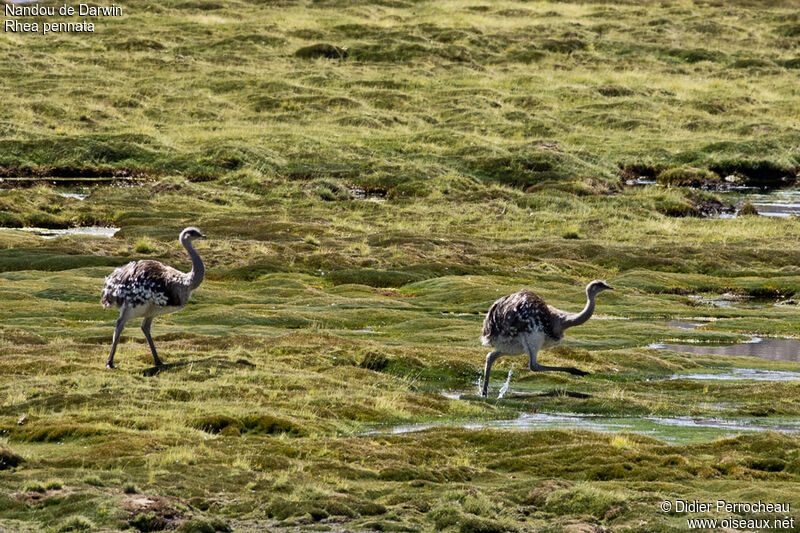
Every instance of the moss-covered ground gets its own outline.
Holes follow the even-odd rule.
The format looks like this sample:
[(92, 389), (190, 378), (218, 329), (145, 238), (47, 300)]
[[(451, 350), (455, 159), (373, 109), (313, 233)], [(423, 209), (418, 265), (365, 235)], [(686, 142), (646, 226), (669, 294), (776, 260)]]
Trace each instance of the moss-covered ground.
[[(0, 530), (369, 531), (685, 531), (687, 515), (659, 510), (663, 499), (787, 502), (800, 507), (800, 436), (770, 432), (674, 444), (634, 433), (605, 434), (579, 429), (528, 431), (462, 428), (463, 421), (506, 419), (533, 412), (764, 420), (765, 425), (800, 419), (800, 381), (713, 381), (667, 378), (677, 374), (752, 368), (800, 372), (799, 363), (689, 354), (646, 347), (667, 340), (736, 342), (751, 334), (794, 337), (800, 327), (799, 306), (772, 304), (800, 296), (800, 220), (763, 217), (700, 218), (719, 198), (681, 186), (731, 181), (741, 184), (787, 185), (800, 165), (797, 76), (800, 29), (796, 2), (404, 2), (123, 1), (124, 17), (97, 19), (96, 34), (0, 34), (0, 227)], [(581, 367), (592, 375), (531, 374), (520, 357), (499, 360), (488, 400), (475, 395), (486, 351), (478, 342), (482, 317), (495, 298), (527, 286), (561, 309), (580, 310), (586, 281), (604, 278), (616, 289), (599, 296), (598, 318), (570, 331), (561, 347), (540, 354), (540, 362)], [(208, 275), (185, 310), (155, 320), (153, 335), (167, 368), (158, 374), (138, 325), (130, 322), (117, 354), (118, 372), (104, 369), (116, 315), (98, 304), (104, 276), (130, 259), (151, 258), (189, 269), (176, 235), (187, 225), (198, 225), (210, 238), (198, 244)], [(48, 239), (17, 228), (111, 225), (122, 229), (112, 238), (72, 235)], [(436, 421), (432, 430), (394, 435), (382, 430), (393, 425)], [(695, 298), (727, 293), (744, 302), (725, 309)], [(663, 324), (674, 318), (705, 321), (693, 332)], [(513, 361), (512, 394), (498, 401), (497, 392)], [(636, 177), (656, 179), (665, 186), (626, 187)], [(86, 192), (84, 200), (59, 193)], [(463, 390), (461, 400), (441, 394)]]

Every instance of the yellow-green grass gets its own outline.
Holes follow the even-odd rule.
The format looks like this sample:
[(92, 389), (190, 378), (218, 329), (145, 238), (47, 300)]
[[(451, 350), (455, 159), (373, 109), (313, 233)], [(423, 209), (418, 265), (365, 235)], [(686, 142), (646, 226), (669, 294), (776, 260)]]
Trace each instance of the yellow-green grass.
[[(697, 166), (724, 173), (750, 169), (789, 170), (797, 165), (797, 7), (791, 0), (763, 5), (741, 2), (723, 5), (646, 2), (633, 4), (503, 3), (477, 4), (467, 1), (353, 5), (345, 2), (159, 2), (122, 2), (124, 17), (97, 18), (94, 34), (2, 33), (0, 49), (9, 59), (2, 68), (2, 165), (73, 168), (102, 166), (159, 171), (177, 170), (196, 176), (216, 175), (242, 166), (300, 178), (315, 176), (345, 177), (369, 187), (392, 188), (399, 194), (421, 194), (431, 179), (456, 173), (521, 186), (581, 176), (611, 177), (620, 166), (635, 163), (654, 168)], [(349, 49), (346, 59), (305, 59), (294, 54), (303, 47), (324, 42)]]
[[(232, 247), (211, 220), (201, 228), (213, 238), (199, 247), (214, 267), (186, 310), (157, 320), (154, 337), (166, 362), (179, 364), (154, 377), (140, 375), (152, 365), (149, 351), (134, 323), (127, 330), (118, 354), (121, 372), (103, 369), (115, 315), (99, 306), (97, 293), (110, 266), (63, 266), (55, 253), (63, 247), (83, 262), (97, 254), (115, 265), (135, 256), (135, 243), (145, 234), (170, 263), (185, 261), (172, 234), (156, 226), (131, 226), (114, 239), (62, 237), (53, 241), (4, 231), (5, 255), (26, 247), (52, 258), (54, 271), (15, 269), (0, 275), (5, 320), (0, 333), (6, 354), (2, 364), (3, 447), (25, 460), (4, 478), (3, 521), (14, 528), (19, 520), (55, 528), (75, 513), (105, 528), (122, 528), (165, 516), (209, 521), (221, 517), (246, 530), (266, 524), (346, 523), (354, 529), (390, 528), (479, 530), (543, 526), (556, 515), (570, 521), (620, 527), (645, 519), (657, 529), (680, 528), (680, 517), (660, 514), (653, 503), (672, 494), (739, 494), (743, 481), (763, 480), (764, 497), (787, 498), (796, 473), (796, 438), (774, 434), (746, 437), (710, 445), (675, 446), (638, 436), (618, 437), (559, 431), (525, 433), (439, 429), (403, 437), (359, 436), (364, 430), (394, 423), (509, 418), (531, 410), (613, 415), (726, 416), (798, 417), (798, 383), (649, 381), (683, 371), (723, 370), (737, 367), (796, 370), (797, 364), (677, 353), (641, 348), (664, 339), (737, 340), (737, 332), (786, 333), (796, 328), (798, 313), (794, 307), (721, 309), (695, 303), (686, 294), (731, 291), (761, 295), (768, 288), (784, 295), (796, 278), (790, 269), (759, 276), (760, 260), (742, 269), (748, 275), (727, 277), (637, 269), (616, 272), (577, 258), (514, 264), (510, 257), (494, 259), (506, 272), (431, 277), (394, 288), (331, 281), (331, 273), (276, 272), (240, 277), (232, 265), (257, 260), (241, 253), (269, 248), (258, 236), (240, 236)], [(579, 366), (593, 372), (588, 379), (514, 371), (515, 394), (506, 400), (449, 399), (439, 394), (445, 388), (473, 393), (485, 350), (476, 343), (483, 312), (497, 296), (527, 285), (561, 308), (579, 308), (583, 282), (595, 276), (607, 277), (617, 290), (601, 296), (599, 312), (632, 320), (594, 320), (570, 332), (564, 347), (541, 354), (544, 361)], [(413, 259), (435, 237), (403, 233), (403, 255), (385, 257), (375, 279)], [(717, 317), (718, 321), (693, 333), (658, 324), (671, 317)], [(63, 483), (34, 501), (28, 486), (55, 478)], [(492, 262), (491, 242), (477, 235), (473, 254)], [(150, 497), (175, 497), (152, 508), (139, 505), (131, 490)], [(385, 219), (398, 217), (405, 203), (391, 200), (381, 205)], [(307, 252), (303, 231), (289, 231), (299, 258)], [(104, 191), (121, 202), (142, 193), (133, 188)], [(331, 249), (343, 248), (346, 239), (330, 228)], [(513, 360), (498, 363), (494, 391)], [(524, 451), (541, 449), (541, 439), (550, 439), (548, 456)], [(339, 207), (374, 209), (363, 201), (351, 200)], [(307, 196), (292, 209), (307, 210)], [(665, 461), (663, 455), (698, 459)], [(585, 393), (588, 399), (559, 392)], [(246, 215), (237, 215), (247, 231)], [(454, 237), (441, 246), (455, 247)]]
[[(797, 165), (797, 16), (794, 2), (602, 4), (491, 2), (167, 2), (124, 2), (125, 18), (98, 19), (96, 34), (35, 35), (0, 33), (0, 90), (0, 176), (61, 174), (78, 178), (91, 195), (83, 201), (58, 195), (76, 185), (33, 180), (32, 187), (0, 188), (0, 243), (0, 529), (19, 531), (92, 529), (283, 530), (434, 531), (686, 530), (686, 516), (660, 512), (663, 499), (790, 502), (796, 508), (800, 439), (772, 432), (691, 444), (670, 444), (636, 434), (606, 435), (580, 430), (519, 431), (460, 428), (459, 424), (536, 412), (632, 416), (741, 417), (779, 426), (800, 416), (799, 382), (664, 380), (680, 372), (723, 372), (739, 368), (798, 371), (798, 363), (680, 353), (646, 347), (665, 340), (740, 341), (748, 334), (794, 336), (800, 325), (798, 306), (771, 303), (796, 296), (800, 283), (797, 218), (702, 219), (694, 216), (714, 195), (675, 187), (624, 187), (619, 180), (641, 175), (724, 177), (729, 172), (754, 182), (794, 175)], [(492, 397), (513, 363), (512, 395), (484, 400), (475, 395), (486, 349), (477, 342), (483, 315), (495, 298), (527, 286), (562, 309), (579, 310), (586, 281), (607, 278), (616, 291), (601, 294), (597, 313), (627, 320), (593, 320), (569, 332), (562, 347), (541, 353), (540, 362), (586, 368), (590, 377), (529, 373), (522, 358), (500, 359), (492, 378)], [(137, 324), (130, 322), (118, 351), (119, 372), (104, 370), (116, 313), (98, 305), (104, 275), (131, 259), (148, 258), (189, 269), (176, 234), (191, 223), (211, 237), (198, 246), (209, 271), (186, 310), (156, 320), (152, 333), (168, 369), (152, 376), (152, 358)], [(14, 228), (94, 225), (121, 227), (114, 239), (67, 235), (51, 240)], [(344, 59), (301, 58), (294, 52), (317, 42), (348, 48)], [(693, 299), (729, 291), (748, 304), (722, 309)], [(116, 173), (142, 178), (132, 186), (89, 185), (89, 178)], [(693, 332), (660, 323), (672, 317), (717, 319)], [(436, 423), (422, 434), (386, 435), (382, 428), (409, 423)], [(459, 401), (440, 394), (448, 389), (465, 393)]]

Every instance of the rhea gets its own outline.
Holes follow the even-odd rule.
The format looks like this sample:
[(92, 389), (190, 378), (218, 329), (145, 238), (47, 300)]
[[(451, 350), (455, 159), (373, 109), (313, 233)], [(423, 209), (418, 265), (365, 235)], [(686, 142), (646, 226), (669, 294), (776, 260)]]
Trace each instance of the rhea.
[(603, 291), (613, 289), (604, 280), (594, 280), (586, 286), (587, 303), (581, 312), (573, 313), (560, 310), (545, 303), (541, 297), (526, 289), (501, 298), (494, 302), (484, 320), (481, 341), (484, 346), (490, 346), (495, 349), (487, 355), (481, 394), (485, 397), (488, 395), (489, 378), (492, 365), (500, 356), (527, 354), (529, 359), (529, 369), (534, 372), (551, 371), (561, 371), (576, 375), (587, 375), (587, 372), (571, 367), (544, 366), (537, 362), (537, 355), (540, 350), (555, 346), (562, 340), (565, 329), (585, 323), (594, 313), (596, 296)]
[(141, 328), (150, 347), (156, 368), (163, 365), (158, 355), (150, 333), (152, 321), (155, 317), (177, 311), (185, 307), (193, 291), (198, 288), (204, 278), (205, 270), (203, 262), (192, 244), (195, 239), (207, 237), (194, 227), (187, 227), (180, 233), (179, 241), (186, 249), (191, 259), (192, 267), (191, 272), (185, 273), (157, 261), (151, 260), (133, 261), (114, 270), (105, 280), (101, 301), (104, 307), (115, 307), (119, 309), (119, 317), (116, 322), (111, 351), (106, 364), (109, 369), (114, 369), (114, 358), (118, 342), (126, 323), (131, 319), (142, 318)]

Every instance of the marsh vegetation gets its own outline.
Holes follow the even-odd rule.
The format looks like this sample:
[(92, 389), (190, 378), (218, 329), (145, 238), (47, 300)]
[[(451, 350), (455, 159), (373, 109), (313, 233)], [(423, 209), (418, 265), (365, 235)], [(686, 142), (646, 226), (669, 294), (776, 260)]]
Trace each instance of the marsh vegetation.
[[(662, 513), (657, 504), (666, 498), (784, 501), (798, 507), (800, 391), (798, 362), (648, 348), (655, 344), (736, 344), (752, 337), (795, 337), (799, 329), (800, 221), (796, 216), (707, 218), (735, 201), (716, 190), (721, 183), (783, 191), (796, 180), (798, 164), (798, 21), (794, 2), (602, 3), (539, 2), (298, 2), (122, 1), (125, 17), (98, 20), (95, 35), (0, 34), (2, 100), (0, 106), (0, 471), (0, 529), (23, 531), (137, 530), (236, 531), (282, 530), (427, 531), (685, 530), (685, 515)], [(598, 306), (600, 316), (573, 330), (562, 347), (540, 354), (542, 363), (586, 368), (590, 377), (532, 374), (515, 358), (500, 359), (492, 376), (495, 392), (516, 362), (505, 398), (480, 399), (476, 386), (487, 350), (477, 342), (484, 313), (496, 298), (528, 286), (559, 309), (580, 310), (586, 281), (607, 278), (615, 288)], [(155, 374), (145, 338), (133, 327), (122, 337), (118, 373), (104, 370), (116, 315), (98, 304), (103, 278), (131, 259), (151, 258), (188, 270), (189, 264), (175, 237), (187, 224), (202, 227), (206, 279), (185, 310), (159, 321), (152, 332), (167, 369)], [(513, 427), (519, 416), (625, 419), (632, 429), (615, 433), (590, 425)], [(25, 228), (61, 229), (93, 226), (120, 229), (111, 237), (63, 232), (47, 240)], [(726, 420), (728, 428), (661, 424), (656, 435), (640, 434), (648, 420)], [(392, 426), (429, 424), (423, 431), (392, 435)]]

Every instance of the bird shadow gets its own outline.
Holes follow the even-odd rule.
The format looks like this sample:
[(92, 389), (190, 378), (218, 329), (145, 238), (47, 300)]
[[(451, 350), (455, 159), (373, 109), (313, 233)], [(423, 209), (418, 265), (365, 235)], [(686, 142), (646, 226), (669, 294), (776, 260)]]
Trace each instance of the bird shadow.
[(509, 395), (507, 395), (503, 398), (510, 399), (541, 398), (546, 397), (565, 397), (583, 399), (588, 399), (594, 396), (585, 393), (554, 389), (552, 390), (540, 393), (516, 393)]
[(235, 361), (230, 361), (225, 359), (215, 358), (202, 359), (163, 364), (159, 366), (150, 367), (140, 371), (141, 376), (151, 377), (167, 371), (187, 367), (217, 364), (216, 366), (228, 368), (243, 367), (255, 367), (256, 365), (245, 359), (239, 359)]

